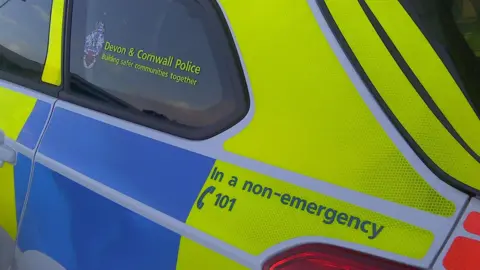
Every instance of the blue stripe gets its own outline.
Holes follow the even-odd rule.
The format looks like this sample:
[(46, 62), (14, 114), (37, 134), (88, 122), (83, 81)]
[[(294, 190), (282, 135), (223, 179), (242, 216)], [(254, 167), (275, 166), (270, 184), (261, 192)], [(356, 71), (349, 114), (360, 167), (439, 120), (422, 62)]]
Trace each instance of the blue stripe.
[(38, 99), (33, 110), (18, 137), (17, 142), (31, 149), (35, 148), (37, 144), (48, 118), (49, 113), (51, 108), (51, 104), (44, 102)]
[(23, 207), (30, 177), (30, 173), (31, 169), (32, 161), (31, 159), (21, 154), (17, 154), (17, 162), (14, 168), (14, 176), (15, 192), (16, 212), (17, 222), (21, 221), (20, 220), (21, 212)]
[(49, 127), (40, 147), (40, 152), (48, 157), (114, 189), (146, 204), (181, 221), (186, 221), (192, 207), (214, 163), (213, 159), (169, 145), (105, 123), (62, 109), (55, 109)]
[(19, 246), (22, 252), (30, 250), (36, 250), (53, 259), (69, 270), (86, 270), (109, 269), (121, 270), (144, 269), (175, 269), (180, 239), (180, 236), (148, 220), (89, 190), (39, 164), (36, 163), (33, 182), (26, 212), (19, 233)]

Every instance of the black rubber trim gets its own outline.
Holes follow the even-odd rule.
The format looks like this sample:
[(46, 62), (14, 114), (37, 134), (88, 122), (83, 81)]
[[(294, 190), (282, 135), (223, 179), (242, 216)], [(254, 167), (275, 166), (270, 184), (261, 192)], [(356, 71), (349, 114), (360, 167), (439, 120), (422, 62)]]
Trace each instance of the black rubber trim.
[(52, 97), (56, 97), (61, 88), (44, 83), (39, 82), (30, 80), (14, 74), (0, 70), (0, 79), (4, 80), (17, 85), (27, 88), (27, 89), (35, 92), (39, 92)]
[(62, 36), (62, 45), (63, 45), (61, 54), (62, 64), (61, 68), (62, 68), (61, 76), (62, 76), (61, 80), (60, 91), (57, 93), (56, 98), (58, 99), (61, 93), (69, 83), (68, 76), (66, 76), (66, 72), (68, 66), (64, 66), (67, 58), (67, 52), (65, 51), (65, 47), (69, 40), (69, 34), (70, 32), (69, 23), (71, 20), (71, 14), (69, 13), (70, 7), (72, 1), (70, 0), (65, 0), (64, 5), (63, 17)]
[[(412, 0), (399, 0), (399, 2), (415, 23), (419, 28), (434, 50), (441, 59), (449, 72), (457, 84), (470, 105), (480, 120), (480, 79), (474, 72), (467, 67), (466, 70), (460, 70), (458, 66), (462, 60), (458, 56), (454, 56), (449, 53), (442, 44), (437, 41), (434, 35), (422, 21), (421, 17), (417, 14), (416, 9), (412, 4)], [(457, 37), (457, 41), (462, 44), (462, 48), (458, 48), (458, 50), (463, 51), (463, 57), (471, 51), (466, 41), (461, 37)], [(453, 17), (451, 17), (450, 25), (443, 20), (441, 21), (444, 28), (449, 28), (450, 32), (454, 28), (458, 36), (462, 35), (456, 26), (452, 25), (453, 21)], [(442, 14), (439, 14), (443, 17), (452, 16), (450, 11), (441, 10)], [(436, 1), (445, 3), (445, 0), (421, 0), (424, 1)], [(475, 55), (472, 52), (469, 58), (475, 59)], [(444, 30), (440, 29), (443, 34), (447, 34)], [(467, 89), (471, 89), (474, 91), (467, 91)], [(475, 77), (474, 81), (470, 80)]]
[[(64, 100), (89, 109), (144, 126), (176, 136), (191, 140), (205, 140), (215, 136), (231, 128), (241, 121), (248, 113), (250, 106), (250, 101), (247, 84), (237, 49), (226, 20), (221, 9), (215, 1), (203, 0), (198, 0), (194, 1), (202, 6), (210, 18), (213, 16), (220, 21), (221, 25), (222, 34), (229, 44), (221, 51), (231, 54), (232, 62), (224, 65), (226, 69), (230, 72), (229, 78), (234, 77), (238, 87), (233, 88), (233, 94), (237, 99), (238, 103), (236, 105), (240, 113), (236, 113), (231, 117), (223, 119), (219, 122), (212, 125), (199, 128), (193, 127), (170, 121), (161, 119), (144, 114), (134, 113), (129, 110), (122, 109), (78, 94), (70, 90), (70, 47), (74, 0), (68, 0), (67, 19), (65, 35), (66, 39), (64, 51), (64, 79), (65, 91), (59, 92), (59, 99)], [(209, 7), (205, 7), (208, 3)], [(222, 59), (225, 57), (218, 57)]]
[(358, 0), (364, 12), (380, 38), (406, 77), (422, 99), (432, 112), (447, 130), (468, 153), (478, 162), (480, 162), (480, 157), (467, 143), (455, 129), (446, 117), (417, 77), (399, 51), (383, 27), (365, 1), (366, 0)]
[(480, 191), (465, 184), (451, 176), (444, 171), (434, 162), (430, 158), (416, 142), (395, 116), (386, 103), (382, 98), (371, 81), (350, 47), (347, 42), (340, 29), (336, 23), (325, 2), (325, 0), (316, 0), (317, 3), (322, 13), (337, 41), (343, 50), (350, 62), (357, 72), (368, 89), (384, 112), (416, 154), (422, 161), (435, 175), (448, 184), (473, 196), (480, 194)]
[(59, 100), (63, 92), (67, 89), (69, 89), (70, 83), (70, 57), (71, 35), (72, 22), (73, 8), (73, 0), (66, 0), (65, 4), (64, 19), (64, 23), (63, 30), (64, 28), (63, 39), (63, 61), (62, 66), (63, 70), (62, 75), (63, 75), (62, 82), (65, 87), (58, 95)]

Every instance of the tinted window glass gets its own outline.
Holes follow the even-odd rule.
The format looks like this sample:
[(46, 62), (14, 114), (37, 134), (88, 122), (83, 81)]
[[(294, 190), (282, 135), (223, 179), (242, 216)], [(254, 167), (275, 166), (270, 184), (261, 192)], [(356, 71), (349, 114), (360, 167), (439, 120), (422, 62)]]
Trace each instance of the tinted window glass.
[(480, 22), (479, 18), (480, 10), (480, 0), (401, 0), (401, 2), (419, 26), (439, 55), (444, 61), (447, 66), (473, 107), (480, 116)]
[(469, 46), (476, 56), (476, 57), (480, 57), (480, 0), (457, 0), (453, 2), (452, 10), (454, 15), (455, 21), (463, 35)]
[(247, 103), (243, 79), (237, 65), (237, 60), (227, 32), (223, 27), (223, 23), (211, 1), (181, 0), (88, 0), (74, 2), (70, 66), (73, 82), (81, 81), (82, 87), (72, 87), (73, 91), (83, 89), (87, 86), (119, 100), (136, 111), (155, 116), (161, 116), (170, 121), (196, 130), (197, 135), (190, 134), (185, 137), (204, 137), (216, 133), (238, 121), (246, 113)]
[(10, 74), (20, 76), (36, 82), (41, 82), (41, 78), (46, 57), (48, 44), (51, 8), (52, 0), (29, 0), (25, 1), (19, 0), (0, 0), (0, 70)]

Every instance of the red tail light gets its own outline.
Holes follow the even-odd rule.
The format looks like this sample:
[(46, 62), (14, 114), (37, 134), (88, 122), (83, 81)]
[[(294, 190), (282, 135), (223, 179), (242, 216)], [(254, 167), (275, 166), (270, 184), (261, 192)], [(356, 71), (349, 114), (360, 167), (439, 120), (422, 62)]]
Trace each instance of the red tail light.
[(376, 257), (362, 253), (334, 246), (319, 244), (307, 244), (309, 245), (300, 246), (287, 251), (272, 258), (265, 263), (263, 270), (410, 270), (419, 269), (408, 266)]

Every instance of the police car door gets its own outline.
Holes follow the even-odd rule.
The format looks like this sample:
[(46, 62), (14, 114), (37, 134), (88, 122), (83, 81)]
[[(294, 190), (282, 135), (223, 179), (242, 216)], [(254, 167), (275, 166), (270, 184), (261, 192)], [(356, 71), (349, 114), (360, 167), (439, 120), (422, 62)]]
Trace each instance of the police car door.
[(11, 0), (0, 0), (0, 23), (1, 27), (0, 36), (0, 269), (7, 269), (13, 257), (14, 243), (17, 237), (17, 228), (20, 221), (29, 182), (33, 158), (40, 138), (48, 119), (50, 111), (55, 100), (53, 97), (58, 93), (61, 82), (61, 60), (63, 1), (53, 0), (29, 0), (25, 1)]
[[(249, 103), (245, 80), (231, 35), (218, 7), (210, 1), (85, 0), (68, 4), (68, 11), (73, 21), (68, 28), (69, 67), (65, 90), (56, 104), (49, 124), (37, 153), (29, 199), (19, 235), (19, 247), (22, 253), (17, 262), (21, 269), (28, 269), (29, 265), (35, 265), (38, 269), (175, 269), (182, 235), (202, 236), (184, 224), (215, 162), (213, 158), (201, 154), (210, 150), (211, 138), (238, 123), (247, 113)], [(188, 264), (182, 269), (192, 269), (192, 263), (186, 256), (181, 263)], [(182, 250), (198, 250), (192, 244)], [(229, 201), (230, 208), (234, 206), (234, 201)]]

